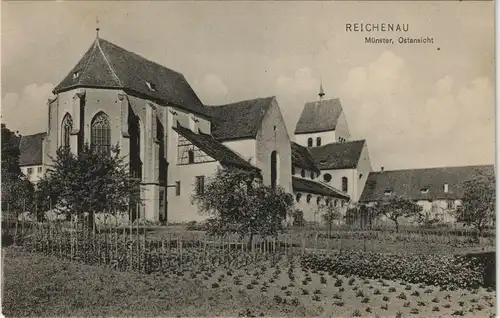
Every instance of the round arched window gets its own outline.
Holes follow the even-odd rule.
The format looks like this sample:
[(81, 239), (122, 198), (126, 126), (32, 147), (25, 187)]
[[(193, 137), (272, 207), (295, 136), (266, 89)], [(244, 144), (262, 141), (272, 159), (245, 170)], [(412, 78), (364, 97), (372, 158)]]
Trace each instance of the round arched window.
[(341, 207), (344, 207), (345, 201), (341, 200)]
[(328, 206), (331, 202), (331, 199), (329, 198), (328, 197), (325, 201), (325, 202)]
[(321, 201), (321, 197), (318, 197), (317, 200), (317, 204), (320, 205)]
[(312, 197), (312, 195), (310, 194), (308, 194), (307, 197), (306, 201), (307, 199), (307, 203), (309, 203)]
[(329, 174), (327, 173), (323, 175), (323, 178), (325, 182), (330, 182), (332, 178), (333, 177)]
[(313, 181), (316, 177), (316, 176), (315, 172), (311, 172), (311, 179), (313, 179)]
[(301, 172), (301, 176), (304, 177), (305, 177), (305, 173), (306, 174), (304, 169), (302, 169)]
[(301, 198), (301, 193), (297, 193), (296, 196), (296, 201), (299, 202)]
[(334, 202), (334, 206), (337, 207), (338, 206), (338, 202), (337, 198)]

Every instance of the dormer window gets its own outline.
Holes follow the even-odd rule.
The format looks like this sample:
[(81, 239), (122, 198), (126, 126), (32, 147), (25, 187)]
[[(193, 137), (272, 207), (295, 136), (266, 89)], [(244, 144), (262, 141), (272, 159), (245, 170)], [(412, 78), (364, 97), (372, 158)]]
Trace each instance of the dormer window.
[(384, 195), (391, 195), (392, 193), (392, 189), (387, 189), (384, 191)]
[(72, 79), (76, 79), (80, 76), (80, 72), (79, 71), (75, 71), (72, 76), (74, 78)]
[(157, 91), (157, 88), (155, 84), (147, 81), (145, 82), (149, 90), (155, 92)]
[(421, 191), (421, 193), (425, 194), (429, 192), (427, 191), (430, 189), (426, 188), (422, 188)]

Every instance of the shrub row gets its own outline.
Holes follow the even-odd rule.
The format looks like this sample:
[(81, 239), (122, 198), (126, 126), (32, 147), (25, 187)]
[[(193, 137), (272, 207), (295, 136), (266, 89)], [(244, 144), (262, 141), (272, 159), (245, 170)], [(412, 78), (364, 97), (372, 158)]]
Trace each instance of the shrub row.
[(484, 271), (484, 263), (477, 258), (455, 255), (451, 256), (433, 255), (417, 255), (383, 254), (368, 252), (355, 252), (349, 251), (348, 253), (314, 254), (306, 254), (302, 256), (301, 261), (302, 267), (313, 270), (332, 272), (348, 276), (354, 275), (365, 278), (400, 280), (409, 283), (421, 284), (438, 286), (447, 289), (461, 288), (474, 289), (484, 285), (483, 275)]

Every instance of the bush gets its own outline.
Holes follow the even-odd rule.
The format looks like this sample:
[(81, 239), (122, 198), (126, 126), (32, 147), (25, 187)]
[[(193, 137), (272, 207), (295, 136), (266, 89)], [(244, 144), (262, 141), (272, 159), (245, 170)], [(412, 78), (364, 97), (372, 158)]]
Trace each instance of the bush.
[(333, 271), (341, 275), (388, 279), (389, 280), (403, 280), (410, 283), (439, 286), (445, 288), (477, 288), (484, 285), (483, 274), (484, 264), (476, 258), (467, 258), (462, 256), (420, 255), (383, 254), (368, 252), (356, 252), (352, 251), (348, 253), (337, 253), (333, 255), (317, 254), (305, 254), (301, 259), (301, 265), (305, 268), (326, 271)]

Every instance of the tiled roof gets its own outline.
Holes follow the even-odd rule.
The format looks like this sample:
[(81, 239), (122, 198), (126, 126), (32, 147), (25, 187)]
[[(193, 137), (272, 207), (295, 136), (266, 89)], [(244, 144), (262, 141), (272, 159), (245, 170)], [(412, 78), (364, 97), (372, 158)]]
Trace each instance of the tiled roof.
[(337, 122), (342, 112), (342, 107), (339, 99), (337, 97), (336, 99), (324, 100), (306, 103), (304, 107), (295, 129), (295, 134), (301, 134), (335, 130), (336, 128)]
[(42, 165), (43, 151), (43, 140), (47, 133), (38, 133), (31, 135), (21, 136), (19, 144), (20, 156), (19, 161), (19, 165), (21, 166), (38, 165)]
[(276, 97), (260, 98), (242, 101), (225, 105), (213, 106), (207, 106), (207, 107), (212, 115), (212, 135), (217, 139), (223, 141), (235, 139), (255, 138), (265, 114), (272, 104)]
[[(131, 92), (137, 93), (161, 104), (172, 104), (197, 114), (209, 116), (207, 111), (183, 75), (156, 63), (148, 60), (141, 56), (126, 50), (112, 43), (97, 37), (93, 44), (76, 65), (54, 90), (54, 94), (78, 87), (119, 88)], [(155, 87), (149, 88), (147, 82), (151, 83)]]
[(346, 194), (332, 187), (322, 183), (293, 176), (292, 179), (292, 183), (294, 192), (303, 192), (315, 194), (332, 197), (340, 198), (344, 199), (349, 200), (349, 196)]
[(291, 145), (292, 153), (292, 162), (293, 166), (299, 167), (305, 169), (315, 172), (320, 173), (320, 170), (316, 166), (313, 158), (311, 154), (307, 148), (296, 143), (292, 141)]
[(358, 141), (353, 141), (338, 143), (331, 143), (323, 146), (308, 148), (314, 159), (316, 166), (321, 170), (349, 169), (356, 168), (358, 164), (362, 151), (363, 147), (365, 144), (365, 140), (356, 140)]
[(177, 127), (173, 127), (174, 130), (188, 140), (194, 145), (204, 152), (209, 156), (218, 161), (222, 164), (234, 166), (244, 169), (249, 170), (260, 170), (249, 163), (218, 141), (211, 136), (200, 132), (197, 134), (188, 129), (178, 125)]
[[(481, 174), (494, 174), (494, 169), (493, 165), (483, 165), (479, 166), (466, 166), (400, 170), (371, 172), (368, 176), (365, 186), (360, 198), (361, 202), (379, 201), (388, 196), (386, 192), (391, 195), (400, 196), (412, 200), (416, 200), (457, 199), (461, 199), (463, 195), (463, 182), (470, 180)], [(448, 193), (444, 193), (444, 185), (448, 183)]]

